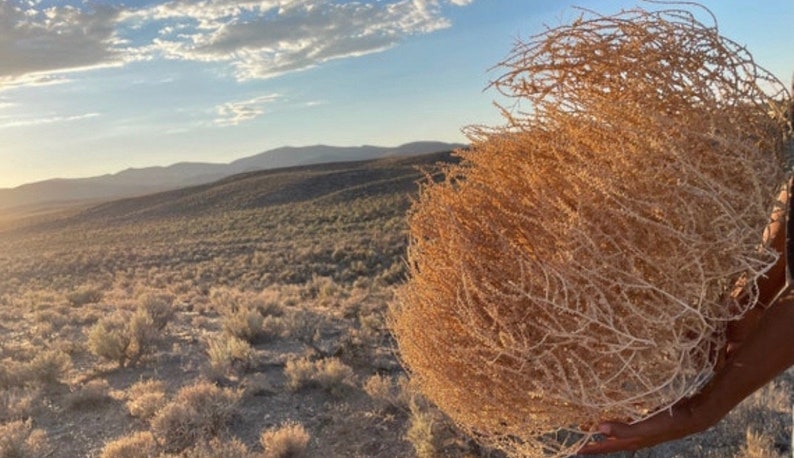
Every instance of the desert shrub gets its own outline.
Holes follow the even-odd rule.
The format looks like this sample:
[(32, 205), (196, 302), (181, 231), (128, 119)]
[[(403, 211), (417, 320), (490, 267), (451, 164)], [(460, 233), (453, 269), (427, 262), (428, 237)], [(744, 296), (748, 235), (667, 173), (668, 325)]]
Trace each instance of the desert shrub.
[(166, 400), (163, 381), (155, 380), (144, 380), (136, 383), (129, 388), (126, 393), (127, 401), (126, 405), (131, 415), (138, 418), (144, 419), (148, 419), (152, 417), (166, 404)]
[(305, 387), (318, 387), (326, 390), (334, 394), (339, 394), (345, 387), (353, 384), (355, 376), (352, 369), (337, 358), (333, 357), (312, 361), (307, 358), (298, 358), (287, 361), (284, 372), (288, 380), (288, 387), (293, 390), (298, 390)]
[(137, 432), (127, 436), (108, 442), (104, 447), (99, 457), (103, 458), (153, 458), (157, 456), (158, 450), (157, 444), (153, 436), (149, 431), (144, 432)]
[(222, 389), (212, 384), (205, 382), (200, 383), (182, 388), (176, 395), (173, 400), (160, 410), (151, 420), (151, 429), (158, 441), (168, 452), (178, 452), (203, 439), (206, 440), (224, 432), (236, 411), (240, 393), (226, 389)]
[(258, 311), (263, 317), (274, 316), (281, 316), (284, 312), (284, 308), (280, 302), (280, 298), (277, 293), (270, 291), (263, 291), (254, 297), (250, 302), (250, 306)]
[(96, 379), (75, 387), (66, 398), (65, 401), (67, 407), (74, 410), (81, 410), (97, 408), (103, 406), (112, 400), (110, 394), (110, 388), (108, 382), (102, 379)]
[(316, 299), (320, 305), (329, 305), (334, 301), (344, 296), (344, 291), (332, 278), (320, 276), (314, 274), (310, 280), (305, 283), (304, 288), (304, 293), (308, 299)]
[(93, 326), (89, 330), (87, 334), (88, 340), (87, 344), (90, 351), (98, 356), (118, 363), (119, 367), (124, 367), (129, 358), (129, 348), (132, 342), (132, 337), (128, 330), (128, 315), (117, 312), (111, 316), (101, 319)]
[(99, 320), (87, 333), (89, 350), (96, 355), (118, 363), (119, 367), (124, 367), (129, 363), (135, 364), (142, 357), (151, 352), (160, 336), (158, 326), (149, 314), (142, 308), (132, 313), (119, 310), (110, 316)]
[(210, 291), (209, 295), (210, 303), (216, 311), (220, 313), (235, 312), (247, 306), (251, 298), (251, 295), (235, 289), (227, 288), (215, 288)]
[(305, 342), (311, 342), (315, 335), (317, 329), (320, 325), (323, 318), (318, 314), (312, 311), (303, 309), (293, 309), (281, 317), (279, 317), (280, 322), (278, 326), (281, 330), (281, 336), (286, 337)]
[(26, 365), (27, 379), (32, 380), (44, 385), (52, 385), (57, 384), (60, 378), (71, 368), (72, 362), (70, 356), (61, 351), (54, 350), (50, 351), (44, 351), (39, 353)]
[(746, 434), (746, 442), (741, 448), (734, 458), (784, 458), (785, 455), (781, 454), (775, 447), (774, 440), (769, 436), (754, 432), (752, 429), (748, 428)]
[(302, 425), (294, 422), (289, 422), (273, 428), (263, 431), (260, 437), (260, 443), (264, 449), (266, 458), (302, 458), (307, 456), (307, 449), (310, 438), (310, 436)]
[(261, 332), (262, 338), (270, 339), (284, 335), (288, 326), (285, 320), (285, 317), (281, 316), (268, 315), (264, 317), (261, 327)]
[(405, 439), (411, 443), (418, 458), (431, 458), (436, 457), (440, 448), (438, 435), (434, 431), (435, 420), (433, 414), (426, 409), (422, 409), (415, 403), (411, 403), (410, 410), (409, 424), (405, 434)]
[(254, 373), (247, 376), (241, 381), (240, 386), (243, 390), (243, 396), (245, 397), (262, 396), (275, 394), (276, 390), (266, 374), (262, 373)]
[(71, 358), (66, 353), (56, 350), (46, 350), (36, 354), (30, 361), (21, 362), (8, 358), (0, 361), (0, 389), (36, 384), (47, 386), (57, 384), (60, 378), (71, 366)]
[(152, 319), (154, 327), (158, 330), (162, 331), (173, 317), (175, 312), (173, 304), (175, 299), (173, 295), (161, 293), (146, 293), (139, 298), (139, 309), (144, 310), (147, 315)]
[(128, 328), (131, 340), (127, 353), (128, 358), (132, 364), (137, 363), (140, 358), (152, 352), (161, 336), (161, 327), (145, 309), (138, 309), (131, 317)]
[(46, 433), (40, 429), (34, 429), (31, 420), (25, 421), (14, 421), (6, 424), (0, 425), (0, 458), (38, 458), (46, 455), (50, 448)]
[(33, 389), (26, 387), (8, 387), (10, 388), (0, 389), (0, 423), (12, 420), (21, 420), (29, 417), (32, 411), (39, 394), (37, 389)]
[(314, 363), (317, 367), (315, 379), (321, 388), (331, 391), (335, 391), (343, 386), (349, 386), (355, 384), (355, 376), (352, 368), (337, 358), (324, 358)]
[(291, 390), (298, 390), (312, 382), (316, 369), (315, 364), (308, 358), (297, 358), (288, 360), (285, 366), (284, 372), (288, 380), (288, 385)]
[(7, 388), (20, 386), (24, 384), (27, 377), (27, 373), (25, 365), (10, 358), (5, 358), (0, 361), (0, 389), (7, 389)]
[(364, 391), (368, 394), (375, 404), (377, 408), (382, 409), (390, 408), (401, 410), (408, 410), (410, 399), (412, 395), (409, 390), (407, 378), (403, 375), (395, 384), (390, 376), (381, 374), (374, 374), (366, 380), (363, 386)]
[(253, 458), (254, 456), (242, 442), (238, 439), (222, 440), (214, 438), (208, 441), (203, 441), (184, 451), (179, 458), (244, 458), (249, 457)]
[(246, 306), (242, 306), (233, 311), (223, 312), (223, 328), (224, 332), (230, 335), (249, 342), (254, 342), (262, 335), (263, 331), (262, 326), (264, 318), (255, 308), (250, 308)]
[(103, 295), (101, 290), (95, 287), (85, 287), (66, 294), (66, 298), (70, 305), (74, 307), (78, 307), (89, 304), (101, 302)]
[[(533, 111), (505, 110), (507, 127), (472, 130), (472, 148), (459, 152), (461, 163), (446, 167), (443, 181), (428, 180), (410, 214), (409, 280), (399, 291), (391, 322), (402, 358), (424, 394), (467, 431), (485, 443), (517, 456), (570, 456), (590, 437), (585, 427), (605, 417), (641, 420), (696, 392), (712, 376), (728, 320), (737, 319), (756, 298), (755, 282), (779, 257), (770, 246), (759, 246), (784, 179), (785, 124), (773, 107), (790, 98), (782, 84), (754, 63), (746, 50), (695, 19), (691, 12), (630, 10), (613, 16), (586, 14), (571, 24), (548, 30), (515, 48), (493, 86), (518, 103), (529, 103)], [(749, 304), (726, 303), (726, 290), (742, 278)]]
[(253, 349), (247, 341), (231, 335), (222, 335), (213, 338), (209, 338), (207, 342), (207, 352), (209, 357), (210, 369), (216, 374), (222, 375), (233, 371), (242, 372), (246, 370), (250, 367)]

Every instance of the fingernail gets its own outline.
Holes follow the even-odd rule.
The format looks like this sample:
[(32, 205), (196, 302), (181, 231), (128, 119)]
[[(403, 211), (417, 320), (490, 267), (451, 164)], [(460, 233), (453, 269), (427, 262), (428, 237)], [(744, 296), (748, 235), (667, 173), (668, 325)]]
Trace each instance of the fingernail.
[(606, 424), (602, 424), (598, 426), (598, 432), (602, 434), (609, 435), (611, 434), (611, 429), (610, 425)]

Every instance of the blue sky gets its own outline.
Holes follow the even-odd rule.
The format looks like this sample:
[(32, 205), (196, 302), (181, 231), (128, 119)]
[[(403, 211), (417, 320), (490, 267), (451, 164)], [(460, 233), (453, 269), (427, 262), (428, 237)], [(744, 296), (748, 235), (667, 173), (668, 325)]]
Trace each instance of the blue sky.
[[(576, 16), (573, 4), (608, 14), (627, 8), (654, 5), (618, 0), (553, 1), (549, 0), (169, 0), (86, 1), (0, 0), (0, 188), (51, 178), (99, 175), (134, 167), (169, 164), (182, 161), (226, 162), (279, 146), (316, 144), (393, 146), (414, 140), (466, 141), (460, 129), (469, 124), (500, 124), (499, 114), (492, 104), (497, 95), (483, 89), (499, 72), (488, 70), (508, 54), (517, 37), (528, 37)], [(794, 71), (794, 0), (727, 0), (704, 2), (717, 16), (722, 34), (746, 46), (758, 62), (788, 84)]]

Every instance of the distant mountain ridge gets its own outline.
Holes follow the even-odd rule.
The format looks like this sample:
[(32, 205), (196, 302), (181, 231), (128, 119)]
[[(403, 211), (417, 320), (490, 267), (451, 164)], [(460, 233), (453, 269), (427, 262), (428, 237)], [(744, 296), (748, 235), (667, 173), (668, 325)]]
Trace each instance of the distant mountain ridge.
[(35, 211), (39, 208), (57, 203), (69, 204), (97, 202), (137, 196), (208, 183), (239, 173), (304, 165), (375, 159), (392, 156), (404, 156), (453, 150), (466, 145), (426, 141), (409, 143), (394, 147), (365, 146), (347, 147), (320, 145), (300, 147), (282, 147), (233, 161), (226, 164), (191, 162), (183, 162), (165, 166), (127, 169), (118, 173), (86, 178), (70, 179), (53, 179), (23, 185), (13, 188), (0, 189), (0, 210)]

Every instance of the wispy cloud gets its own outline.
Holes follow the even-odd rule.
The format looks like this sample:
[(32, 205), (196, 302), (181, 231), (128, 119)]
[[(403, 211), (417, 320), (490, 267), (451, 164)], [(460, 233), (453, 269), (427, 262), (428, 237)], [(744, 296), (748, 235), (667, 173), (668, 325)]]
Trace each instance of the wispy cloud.
[(291, 1), (211, 1), (195, 2), (173, 1), (128, 14), (125, 19), (134, 22), (163, 22), (162, 32), (174, 28), (173, 33), (163, 33), (153, 40), (148, 49), (166, 58), (210, 62), (229, 62), (233, 67), (235, 77), (240, 80), (259, 79), (308, 68), (330, 60), (361, 55), (383, 50), (393, 46), (409, 35), (428, 33), (450, 26), (450, 22), (441, 15), (440, 1), (430, 0), (406, 0), (372, 3), (317, 0), (295, 0)]
[(24, 86), (48, 86), (62, 84), (69, 82), (71, 80), (61, 75), (46, 73), (32, 73), (19, 76), (0, 76), (0, 92)]
[(219, 126), (231, 126), (250, 121), (257, 118), (266, 112), (265, 106), (276, 101), (282, 97), (278, 94), (270, 94), (252, 98), (247, 100), (227, 103), (217, 106), (215, 110), (217, 116), (213, 122)]
[(165, 59), (229, 63), (236, 80), (260, 79), (309, 68), (331, 60), (373, 53), (392, 47), (411, 35), (425, 34), (451, 26), (443, 11), (446, 5), (465, 6), (474, 0), (386, 0), (375, 2), (362, 2), (343, 0), (171, 0), (136, 9), (92, 3), (92, 7), (70, 5), (42, 8), (35, 3), (22, 0), (4, 0), (0, 7), (0, 86), (35, 84), (52, 72), (77, 71), (141, 60)]
[(46, 73), (68, 70), (85, 69), (95, 66), (105, 66), (119, 61), (121, 57), (115, 33), (118, 11), (109, 7), (97, 7), (90, 9), (81, 9), (67, 5), (37, 9), (34, 3), (16, 0), (7, 0), (0, 3), (0, 85), (21, 84), (37, 84), (47, 80)]
[(38, 125), (58, 123), (79, 121), (100, 116), (100, 113), (86, 113), (86, 114), (66, 116), (55, 116), (31, 118), (22, 118), (0, 117), (0, 129), (8, 128), (38, 126)]

